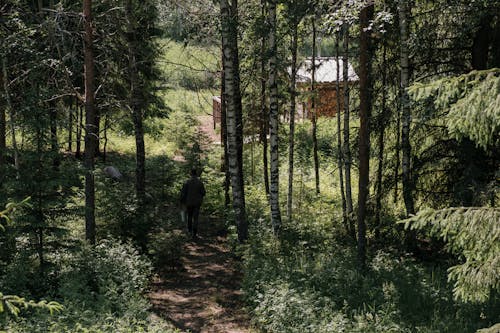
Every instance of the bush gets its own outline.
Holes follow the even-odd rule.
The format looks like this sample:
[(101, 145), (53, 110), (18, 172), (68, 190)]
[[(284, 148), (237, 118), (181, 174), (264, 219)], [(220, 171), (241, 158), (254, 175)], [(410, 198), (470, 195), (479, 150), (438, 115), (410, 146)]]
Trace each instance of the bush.
[(245, 272), (243, 284), (247, 304), (254, 313), (253, 318), (258, 326), (269, 332), (413, 332), (438, 333), (473, 332), (479, 328), (493, 324), (498, 315), (498, 301), (493, 300), (480, 306), (458, 303), (453, 300), (452, 287), (447, 281), (445, 267), (427, 267), (411, 258), (389, 250), (380, 251), (372, 255), (368, 263), (368, 271), (363, 274), (358, 270), (355, 249), (332, 243), (330, 234), (319, 222), (299, 220), (293, 225), (285, 225), (279, 238), (273, 237), (270, 228), (256, 226), (245, 252)]
[(138, 251), (131, 245), (114, 240), (103, 240), (93, 247), (84, 246), (81, 251), (69, 257), (67, 263), (63, 265), (59, 293), (66, 303), (78, 304), (84, 307), (91, 307), (94, 311), (103, 312), (110, 312), (121, 314), (128, 312), (136, 313), (147, 310), (148, 306), (142, 295), (148, 285), (150, 275), (152, 271), (151, 264), (145, 257), (139, 255)]
[(163, 270), (180, 266), (180, 260), (182, 252), (182, 245), (186, 240), (186, 236), (181, 230), (175, 230), (167, 231), (160, 229), (152, 233), (149, 238), (150, 239), (148, 252), (152, 256), (155, 267), (160, 270)]

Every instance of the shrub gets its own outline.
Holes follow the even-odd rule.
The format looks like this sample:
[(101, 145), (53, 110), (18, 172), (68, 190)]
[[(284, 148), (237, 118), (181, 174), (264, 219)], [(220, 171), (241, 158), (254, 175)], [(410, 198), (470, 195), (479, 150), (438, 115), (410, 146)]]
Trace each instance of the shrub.
[(180, 265), (180, 259), (182, 252), (182, 245), (186, 240), (186, 236), (181, 230), (175, 230), (167, 231), (160, 229), (152, 233), (149, 238), (150, 239), (148, 252), (152, 256), (155, 267), (161, 271), (170, 268), (176, 267)]
[(116, 240), (103, 240), (93, 247), (85, 246), (80, 251), (69, 257), (66, 264), (62, 265), (61, 286), (59, 290), (61, 296), (65, 299), (65, 303), (77, 304), (84, 308), (90, 306), (92, 310), (100, 312), (111, 312), (119, 314), (123, 314), (127, 312), (136, 313), (144, 311), (148, 308), (147, 303), (142, 297), (142, 293), (146, 290), (151, 272), (151, 263), (144, 257), (139, 255), (138, 251), (131, 245), (127, 243), (122, 243)]

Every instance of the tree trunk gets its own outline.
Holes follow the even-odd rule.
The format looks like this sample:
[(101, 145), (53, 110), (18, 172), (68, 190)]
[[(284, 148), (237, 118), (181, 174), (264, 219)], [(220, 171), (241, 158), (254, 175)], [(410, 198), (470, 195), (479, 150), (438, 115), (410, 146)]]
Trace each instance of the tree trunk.
[(375, 236), (378, 240), (380, 232), (381, 212), (382, 207), (381, 203), (382, 199), (382, 180), (384, 164), (384, 138), (386, 123), (387, 113), (386, 106), (387, 92), (386, 87), (387, 83), (386, 54), (386, 47), (384, 42), (383, 48), (382, 63), (382, 89), (381, 114), (379, 115), (378, 130), (379, 130), (378, 137), (378, 162), (376, 186), (376, 198), (375, 231)]
[(293, 183), (294, 161), (294, 146), (295, 124), (296, 102), (296, 84), (297, 50), (298, 36), (297, 25), (294, 23), (298, 20), (295, 19), (292, 25), (291, 55), (292, 55), (290, 88), (290, 111), (289, 134), (289, 142), (288, 185), (287, 208), (287, 215), (288, 221), (292, 221), (293, 193)]
[(141, 208), (143, 207), (145, 199), (145, 149), (143, 123), (143, 111), (141, 106), (140, 87), (137, 64), (136, 36), (135, 27), (136, 23), (133, 11), (133, 7), (132, 0), (127, 0), (126, 7), (126, 12), (128, 24), (127, 40), (128, 48), (130, 96), (129, 104), (132, 112), (136, 147), (136, 178), (135, 187), (137, 199)]
[(494, 27), (495, 25), (495, 27), (492, 34), (491, 47), (492, 45), (491, 54), (491, 58), (490, 56), (491, 62), (488, 68), (499, 68), (500, 66), (500, 7), (498, 7), (496, 11), (495, 20)]
[(51, 150), (53, 155), (53, 166), (54, 170), (58, 170), (60, 163), (59, 154), (59, 150), (57, 134), (57, 104), (55, 103), (51, 103), (50, 108), (49, 114), (50, 122), (50, 134)]
[(336, 97), (337, 107), (336, 111), (337, 123), (337, 144), (338, 158), (339, 180), (341, 198), (342, 212), (342, 220), (345, 228), (348, 235), (355, 237), (352, 233), (348, 222), (346, 208), (346, 203), (344, 186), (343, 163), (342, 144), (341, 121), (341, 110), (340, 108), (342, 103), (340, 93), (340, 77), (339, 54), (339, 41), (340, 35), (337, 33), (335, 41), (336, 63), (337, 63), (336, 68), (337, 71), (336, 76), (337, 85), (336, 83)]
[(11, 103), (9, 90), (8, 85), (7, 64), (5, 58), (2, 58), (2, 67), (3, 85), (6, 104), (7, 109), (9, 114), (9, 125), (11, 133), (11, 137), (12, 145), (14, 153), (14, 164), (16, 172), (16, 178), (19, 178), (19, 153), (17, 145), (15, 130), (15, 113)]
[[(269, 187), (268, 157), (268, 142), (267, 137), (269, 133), (268, 118), (268, 114), (266, 102), (266, 58), (266, 38), (264, 33), (261, 40), (261, 107), (261, 140), (262, 144), (263, 164), (263, 172), (265, 192), (268, 197), (270, 192)], [(261, 0), (262, 13), (262, 17), (265, 17), (266, 13), (266, 0)]]
[[(74, 111), (72, 107), (71, 102), (70, 105), (68, 115), (68, 152), (72, 152), (73, 131)], [(75, 106), (76, 108), (76, 104), (75, 102)]]
[(95, 193), (94, 170), (94, 160), (98, 133), (97, 132), (97, 120), (94, 99), (95, 88), (94, 77), (93, 33), (91, 11), (92, 0), (83, 0), (83, 14), (85, 31), (84, 36), (84, 67), (85, 101), (85, 116), (86, 120), (85, 129), (85, 166), (86, 170), (85, 177), (85, 210), (86, 232), (86, 238), (91, 244), (95, 244), (96, 236), (95, 213)]
[(77, 105), (77, 120), (76, 139), (75, 137), (76, 143), (76, 148), (75, 157), (80, 159), (81, 155), (82, 130), (83, 126), (83, 110), (81, 106)]
[(372, 104), (371, 95), (371, 69), (372, 49), (370, 37), (371, 32), (366, 30), (373, 17), (374, 7), (373, 2), (362, 9), (360, 15), (360, 48), (359, 69), (360, 101), (360, 108), (359, 115), (360, 119), (359, 140), (359, 176), (358, 199), (357, 229), (358, 259), (361, 270), (365, 268), (366, 254), (366, 230), (367, 200), (369, 192), (369, 170), (370, 148), (370, 120)]
[(480, 26), (473, 39), (472, 50), (471, 49), (472, 57), (472, 69), (477, 70), (484, 70), (488, 68), (489, 49), (490, 41), (493, 31), (491, 24), (493, 17), (490, 13), (486, 14), (483, 14), (480, 20), (479, 24)]
[[(224, 174), (224, 186), (225, 208), (229, 207), (230, 201), (229, 189), (230, 185), (230, 178), (228, 162), (228, 152), (227, 129), (227, 113), (225, 85), (225, 68), (223, 56), (225, 55), (222, 52), (222, 64), (221, 87), (221, 140), (223, 147), (223, 163), (222, 167)], [(225, 41), (222, 41), (223, 46)]]
[(400, 23), (401, 45), (401, 95), (402, 125), (401, 140), (402, 148), (402, 176), (403, 194), (407, 217), (415, 213), (414, 206), (412, 189), (413, 190), (411, 175), (411, 153), (410, 136), (411, 114), (409, 96), (407, 91), (409, 84), (409, 61), (408, 38), (408, 23), (407, 19), (408, 15), (408, 7), (407, 0), (399, 0), (399, 15)]
[(221, 0), (220, 3), (223, 43), (223, 56), (225, 76), (226, 100), (227, 108), (226, 112), (228, 145), (228, 163), (233, 196), (233, 207), (235, 214), (239, 242), (244, 242), (248, 236), (245, 207), (245, 202), (243, 180), (242, 157), (243, 138), (242, 131), (242, 110), (239, 73), (238, 45), (237, 43), (238, 37), (237, 33), (238, 29), (238, 19), (237, 0), (232, 0), (230, 5), (227, 0)]
[[(6, 143), (6, 109), (3, 96), (0, 100), (0, 171), (5, 163)], [(0, 83), (2, 87), (4, 86), (3, 79), (3, 72), (4, 71), (0, 72)]]
[(351, 230), (351, 235), (354, 242), (356, 240), (354, 223), (353, 208), (351, 185), (351, 166), (350, 135), (350, 114), (349, 101), (350, 89), (348, 72), (349, 50), (349, 23), (343, 23), (343, 34), (344, 32), (343, 41), (343, 78), (344, 100), (343, 106), (344, 108), (344, 127), (343, 131), (344, 137), (344, 154), (345, 176), (346, 211), (349, 226)]
[(311, 89), (312, 99), (311, 103), (312, 117), (312, 130), (313, 152), (314, 167), (315, 177), (315, 184), (316, 194), (320, 194), (320, 189), (319, 166), (318, 148), (317, 131), (317, 116), (315, 107), (316, 103), (315, 87), (316, 57), (316, 26), (315, 17), (313, 17), (312, 26), (313, 30), (312, 49), (312, 59), (311, 63), (312, 67), (311, 78)]
[[(97, 107), (95, 107), (95, 117), (96, 119), (95, 124), (96, 128), (95, 133), (96, 133), (95, 144), (95, 157), (99, 157), (101, 156), (100, 147), (100, 140), (101, 128), (100, 130), (101, 117), (100, 113)], [(95, 103), (95, 97), (94, 99), (94, 105)]]
[(398, 100), (396, 107), (397, 108), (396, 115), (396, 136), (395, 153), (395, 157), (394, 180), (394, 193), (393, 202), (396, 204), (398, 201), (399, 194), (398, 187), (399, 177), (400, 161), (401, 161), (400, 157), (401, 143), (400, 145), (401, 137), (401, 112), (400, 103)]
[(278, 101), (277, 71), (277, 67), (276, 20), (276, 4), (274, 0), (270, 0), (269, 5), (269, 39), (270, 54), (269, 65), (269, 82), (270, 104), (269, 114), (270, 134), (270, 197), (271, 219), (274, 232), (277, 234), (281, 226), (281, 217), (279, 199), (279, 153), (278, 149), (279, 145), (278, 138), (279, 114)]
[(107, 113), (105, 116), (104, 122), (103, 139), (104, 141), (103, 146), (103, 150), (102, 155), (103, 153), (102, 159), (105, 164), (107, 157), (107, 149), (108, 139), (108, 135), (107, 135), (110, 124), (109, 123), (109, 116)]

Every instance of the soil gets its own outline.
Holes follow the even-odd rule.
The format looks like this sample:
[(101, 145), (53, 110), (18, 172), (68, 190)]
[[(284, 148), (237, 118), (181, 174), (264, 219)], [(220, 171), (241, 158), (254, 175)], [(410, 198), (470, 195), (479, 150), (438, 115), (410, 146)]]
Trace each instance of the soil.
[(183, 246), (183, 253), (180, 267), (157, 277), (154, 282), (152, 291), (149, 296), (155, 313), (171, 322), (175, 327), (187, 332), (198, 333), (210, 332), (225, 333), (246, 333), (255, 332), (250, 327), (248, 314), (244, 313), (240, 288), (242, 276), (238, 268), (238, 262), (229, 250), (226, 238), (220, 234), (215, 225), (200, 219), (200, 237), (196, 240), (189, 240)]

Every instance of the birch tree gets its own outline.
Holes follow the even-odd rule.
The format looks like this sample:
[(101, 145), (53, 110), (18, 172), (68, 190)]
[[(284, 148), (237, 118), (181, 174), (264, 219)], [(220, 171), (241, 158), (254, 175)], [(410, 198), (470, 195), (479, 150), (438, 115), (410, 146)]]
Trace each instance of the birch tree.
[(317, 16), (313, 15), (312, 20), (312, 28), (313, 32), (312, 41), (312, 51), (311, 68), (312, 66), (311, 75), (311, 87), (312, 99), (311, 103), (312, 117), (312, 129), (313, 151), (314, 168), (315, 178), (315, 184), (316, 194), (320, 193), (319, 161), (318, 152), (317, 127), (317, 116), (315, 108), (315, 101), (316, 97), (315, 90), (315, 83), (316, 61), (316, 37), (317, 33), (316, 22), (316, 17)]
[(339, 44), (340, 34), (341, 33), (337, 32), (335, 38), (336, 71), (336, 94), (337, 108), (336, 112), (337, 128), (337, 147), (338, 155), (339, 183), (341, 197), (342, 213), (342, 220), (345, 227), (347, 233), (352, 236), (351, 233), (351, 229), (348, 222), (348, 218), (346, 210), (346, 202), (344, 185), (343, 164), (342, 144), (341, 121), (340, 109), (341, 105), (340, 86), (340, 67), (339, 62), (340, 58), (339, 53)]
[(270, 0), (268, 9), (269, 27), (269, 46), (270, 50), (269, 69), (269, 82), (270, 104), (269, 112), (270, 134), (270, 198), (271, 220), (274, 231), (277, 232), (281, 226), (281, 216), (279, 200), (279, 153), (278, 148), (279, 146), (278, 137), (279, 115), (278, 104), (277, 67), (277, 55), (276, 32), (277, 27), (276, 22), (276, 4), (274, 0)]
[(351, 182), (351, 168), (352, 160), (350, 146), (350, 90), (348, 70), (349, 54), (349, 24), (347, 20), (343, 24), (343, 84), (344, 100), (343, 104), (344, 112), (344, 123), (343, 134), (344, 138), (343, 149), (343, 154), (345, 170), (345, 185), (346, 207), (346, 213), (350, 228), (351, 234), (353, 241), (356, 239), (355, 234), (353, 211), (352, 191)]
[[(270, 192), (269, 186), (268, 155), (268, 141), (267, 137), (269, 133), (268, 109), (266, 101), (267, 70), (266, 65), (267, 59), (266, 50), (267, 52), (266, 44), (267, 42), (266, 33), (263, 33), (261, 39), (260, 65), (261, 75), (261, 83), (260, 81), (261, 89), (260, 93), (261, 111), (261, 136), (263, 160), (263, 172), (265, 191), (268, 196)], [(261, 0), (261, 14), (264, 19), (267, 14), (267, 7), (266, 0)]]
[(231, 181), (233, 200), (233, 207), (235, 214), (239, 242), (244, 242), (248, 236), (245, 207), (242, 158), (243, 139), (242, 132), (242, 109), (239, 72), (238, 47), (237, 41), (238, 39), (237, 31), (238, 19), (237, 0), (232, 0), (230, 4), (227, 0), (221, 0), (220, 4), (223, 44), (224, 78), (225, 82), (226, 104), (226, 112), (228, 147), (228, 165)]

